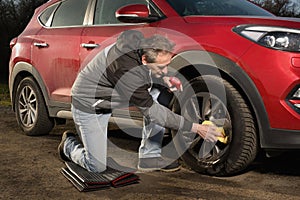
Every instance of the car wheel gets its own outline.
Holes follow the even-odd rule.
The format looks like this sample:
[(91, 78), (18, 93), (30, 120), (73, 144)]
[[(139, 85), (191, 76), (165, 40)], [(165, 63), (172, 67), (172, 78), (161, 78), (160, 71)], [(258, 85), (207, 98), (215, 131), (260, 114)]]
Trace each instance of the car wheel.
[(31, 136), (48, 134), (52, 129), (54, 125), (54, 119), (49, 117), (45, 103), (41, 92), (35, 81), (31, 77), (27, 77), (22, 80), (18, 86), (15, 97), (14, 102), (16, 113), (17, 122), (24, 133)]
[(214, 143), (204, 140), (197, 134), (189, 132), (172, 132), (176, 148), (181, 155), (183, 160), (187, 166), (198, 172), (205, 174), (219, 176), (225, 176), (237, 174), (243, 170), (255, 159), (257, 152), (257, 138), (256, 129), (253, 117), (250, 110), (242, 96), (230, 83), (223, 79), (215, 76), (204, 76), (193, 81), (185, 90), (174, 105), (175, 112), (179, 113), (187, 119), (196, 122), (200, 123), (205, 120), (209, 120), (218, 126), (222, 126), (228, 139), (227, 143), (218, 142)]

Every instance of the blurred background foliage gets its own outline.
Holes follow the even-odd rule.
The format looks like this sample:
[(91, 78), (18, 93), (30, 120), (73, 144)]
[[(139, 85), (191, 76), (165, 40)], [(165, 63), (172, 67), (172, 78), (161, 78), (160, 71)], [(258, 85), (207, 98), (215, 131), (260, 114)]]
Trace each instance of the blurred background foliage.
[(7, 83), (8, 79), (8, 65), (10, 54), (10, 49), (9, 44), (12, 39), (20, 34), (24, 29), (31, 18), (36, 8), (48, 0), (0, 0), (0, 58), (0, 83)]

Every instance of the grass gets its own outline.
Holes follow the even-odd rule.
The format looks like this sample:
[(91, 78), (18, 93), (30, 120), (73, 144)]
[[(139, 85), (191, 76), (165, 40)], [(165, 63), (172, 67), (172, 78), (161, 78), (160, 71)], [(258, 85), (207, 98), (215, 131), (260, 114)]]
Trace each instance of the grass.
[(0, 105), (3, 106), (11, 106), (11, 103), (9, 94), (9, 90), (8, 85), (4, 84), (0, 84)]

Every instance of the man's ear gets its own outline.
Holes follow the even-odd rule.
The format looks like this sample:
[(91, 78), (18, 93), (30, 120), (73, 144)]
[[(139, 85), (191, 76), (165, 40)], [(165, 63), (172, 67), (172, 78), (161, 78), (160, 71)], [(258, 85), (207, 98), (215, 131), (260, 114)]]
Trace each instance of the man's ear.
[(146, 56), (144, 55), (142, 55), (142, 63), (143, 65), (147, 65)]

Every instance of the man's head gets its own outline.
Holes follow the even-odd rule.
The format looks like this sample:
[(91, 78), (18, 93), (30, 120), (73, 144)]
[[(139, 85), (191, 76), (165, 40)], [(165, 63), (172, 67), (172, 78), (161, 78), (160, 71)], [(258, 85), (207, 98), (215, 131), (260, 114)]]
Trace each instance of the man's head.
[(173, 54), (172, 52), (175, 45), (166, 38), (160, 35), (155, 35), (149, 38), (145, 38), (140, 44), (140, 46), (142, 50), (142, 62), (143, 64), (148, 66), (154, 76), (158, 78), (162, 77), (162, 76), (168, 72), (167, 66), (171, 61)]
[(139, 31), (135, 30), (127, 30), (125, 31), (124, 31), (118, 36), (116, 44), (117, 49), (124, 53), (125, 53), (129, 52), (133, 50), (137, 50), (139, 48), (140, 42), (141, 41), (144, 39), (144, 35)]

